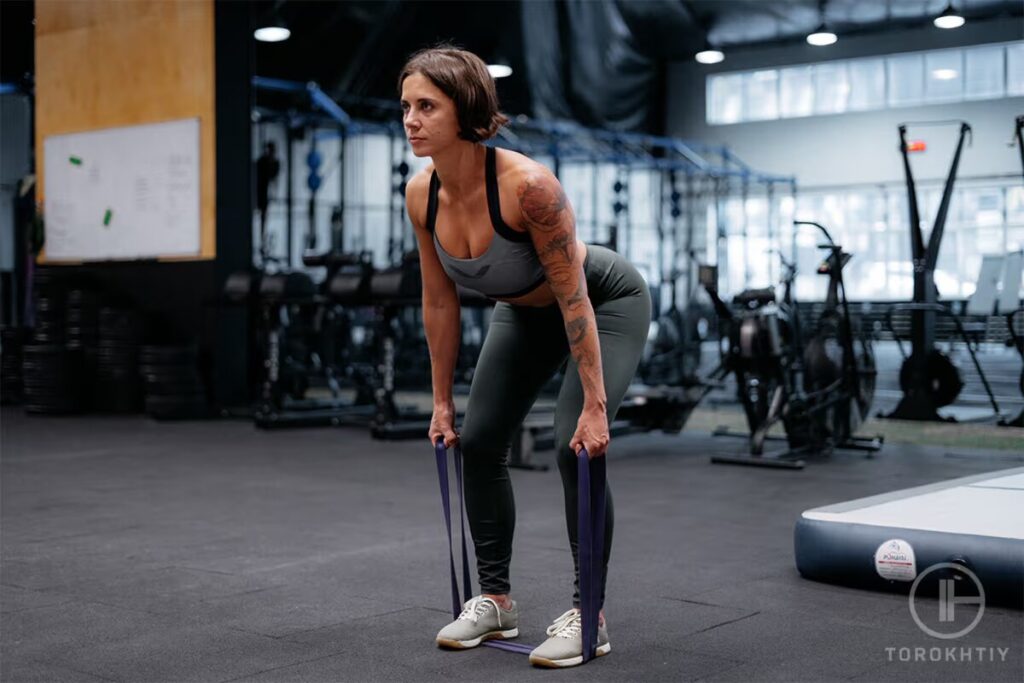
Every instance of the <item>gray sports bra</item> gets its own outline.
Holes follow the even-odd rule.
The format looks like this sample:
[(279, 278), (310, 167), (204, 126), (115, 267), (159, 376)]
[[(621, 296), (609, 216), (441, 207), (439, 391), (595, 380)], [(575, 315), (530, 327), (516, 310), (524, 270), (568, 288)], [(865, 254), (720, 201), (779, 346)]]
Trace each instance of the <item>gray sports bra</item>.
[(546, 278), (544, 271), (528, 233), (513, 230), (501, 219), (496, 168), (496, 155), (494, 147), (487, 147), (485, 168), (488, 211), (495, 233), (487, 250), (476, 258), (461, 259), (449, 255), (440, 244), (435, 231), (440, 183), (436, 171), (431, 175), (426, 228), (433, 236), (433, 241), (442, 267), (453, 282), (492, 298), (513, 298), (525, 295), (543, 284)]

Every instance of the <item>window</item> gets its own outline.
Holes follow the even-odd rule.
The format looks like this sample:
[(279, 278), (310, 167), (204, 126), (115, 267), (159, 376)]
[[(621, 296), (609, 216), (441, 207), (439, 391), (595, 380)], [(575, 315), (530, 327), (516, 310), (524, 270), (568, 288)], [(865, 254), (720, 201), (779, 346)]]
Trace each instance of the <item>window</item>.
[(851, 111), (859, 111), (883, 108), (885, 104), (885, 64), (883, 59), (867, 59), (865, 60), (854, 60), (849, 63), (849, 80), (850, 90), (847, 105), (847, 109)]
[(846, 111), (849, 88), (847, 65), (843, 62), (818, 64), (814, 69), (815, 91), (815, 114), (841, 113)]
[(965, 75), (965, 90), (964, 94), (966, 99), (984, 99), (1002, 97), (1005, 91), (1004, 53), (1003, 46), (973, 48), (965, 51), (966, 70)]
[(746, 74), (744, 82), (745, 86), (745, 103), (746, 107), (744, 119), (750, 121), (774, 119), (778, 118), (778, 72), (774, 70), (763, 70)]
[(708, 111), (708, 119), (714, 123), (726, 124), (740, 121), (743, 113), (743, 74), (730, 74), (715, 77), (709, 80), (707, 105)]
[(706, 121), (712, 125), (872, 110), (1024, 95), (1024, 41), (1012, 43), (902, 54), (867, 59), (841, 60), (776, 69), (711, 75), (707, 79)]
[(889, 87), (888, 96), (888, 104), (893, 107), (918, 105), (924, 103), (924, 62), (922, 54), (910, 54), (892, 57), (887, 60), (887, 74)]
[(925, 54), (926, 101), (932, 103), (962, 100), (964, 79), (963, 68), (963, 53), (959, 50), (949, 50)]
[(780, 116), (785, 117), (796, 117), (807, 116), (813, 113), (815, 95), (812, 77), (812, 68), (808, 66), (780, 69)]
[(1008, 95), (1015, 96), (1019, 96), (1024, 95), (1024, 43), (1017, 43), (1006, 47), (1007, 66), (1006, 91)]

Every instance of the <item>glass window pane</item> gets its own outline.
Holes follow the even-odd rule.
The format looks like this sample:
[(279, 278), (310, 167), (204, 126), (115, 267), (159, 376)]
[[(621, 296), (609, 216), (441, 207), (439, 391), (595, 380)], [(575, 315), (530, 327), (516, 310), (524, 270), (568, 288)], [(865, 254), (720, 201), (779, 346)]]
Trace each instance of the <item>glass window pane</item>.
[(865, 59), (848, 62), (850, 90), (846, 108), (851, 111), (878, 109), (885, 107), (885, 67), (883, 59)]
[(1006, 59), (1007, 67), (1006, 90), (1008, 95), (1017, 96), (1024, 95), (1024, 42), (1018, 42), (1013, 44), (1006, 46)]
[(981, 99), (1002, 97), (1004, 93), (1004, 46), (988, 47), (972, 48), (965, 50), (966, 69), (965, 74), (965, 90), (964, 94), (966, 99)]
[(778, 118), (778, 72), (774, 70), (763, 70), (749, 73), (745, 75), (745, 120), (766, 120)]
[(963, 88), (964, 80), (962, 50), (948, 50), (939, 52), (930, 52), (925, 55), (926, 73), (926, 100), (930, 103), (962, 100), (963, 95)]
[(1024, 187), (1017, 186), (1007, 188), (1007, 221), (1009, 224), (1024, 227)]
[(747, 234), (753, 236), (762, 236), (767, 234), (768, 226), (768, 203), (766, 198), (762, 197), (751, 197), (746, 200)]
[(906, 106), (922, 104), (924, 100), (924, 62), (922, 54), (912, 54), (891, 57), (887, 58), (887, 68), (889, 88), (888, 95), (889, 106)]
[(812, 77), (812, 68), (808, 66), (780, 69), (780, 117), (798, 117), (810, 115), (813, 111), (814, 92)]
[(729, 235), (741, 234), (745, 231), (744, 210), (743, 201), (739, 198), (734, 197), (726, 200), (724, 207), (723, 216), (725, 223), (725, 232)]
[(819, 64), (814, 67), (815, 93), (815, 114), (840, 113), (845, 111), (849, 89), (849, 84), (847, 74), (847, 66), (845, 62)]
[(1007, 230), (1007, 246), (1006, 250), (1008, 253), (1024, 249), (1024, 228), (1011, 228)]
[(1001, 188), (969, 188), (963, 190), (963, 222), (968, 225), (983, 227), (1003, 226), (1003, 194)]
[(708, 119), (711, 123), (722, 124), (734, 123), (741, 120), (743, 108), (743, 74), (728, 74), (708, 77)]

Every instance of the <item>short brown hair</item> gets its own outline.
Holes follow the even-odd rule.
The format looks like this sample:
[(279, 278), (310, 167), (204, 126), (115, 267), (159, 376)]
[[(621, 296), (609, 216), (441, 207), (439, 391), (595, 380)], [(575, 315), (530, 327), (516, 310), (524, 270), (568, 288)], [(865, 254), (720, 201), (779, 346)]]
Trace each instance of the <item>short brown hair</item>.
[(460, 128), (459, 137), (470, 142), (478, 142), (494, 137), (500, 127), (510, 120), (500, 112), (494, 80), (490, 74), (485, 63), (475, 54), (452, 45), (443, 44), (416, 52), (410, 57), (401, 71), (398, 81), (398, 90), (400, 95), (404, 80), (415, 73), (421, 73), (430, 80), (455, 103)]

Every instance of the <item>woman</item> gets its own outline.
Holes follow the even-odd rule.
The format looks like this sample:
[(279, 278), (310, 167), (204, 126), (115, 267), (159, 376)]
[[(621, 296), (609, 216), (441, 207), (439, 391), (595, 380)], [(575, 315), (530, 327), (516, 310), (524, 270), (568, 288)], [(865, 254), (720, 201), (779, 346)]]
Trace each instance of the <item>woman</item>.
[[(651, 305), (646, 283), (632, 265), (616, 252), (577, 240), (573, 212), (557, 179), (547, 168), (518, 153), (482, 146), (508, 120), (499, 112), (495, 86), (483, 62), (472, 53), (446, 46), (415, 53), (403, 68), (398, 82), (405, 130), (415, 156), (430, 156), (433, 162), (407, 184), (406, 205), (418, 241), (423, 283), (423, 316), (432, 365), (434, 410), (428, 436), (432, 444), (442, 438), (448, 447), (459, 441), (464, 459), (465, 502), (476, 553), (481, 594), (467, 602), (461, 615), (437, 634), (440, 647), (469, 648), (491, 638), (517, 637), (518, 608), (510, 596), (509, 572), (515, 517), (507, 460), (511, 439), (543, 387), (568, 357), (554, 419), (558, 462), (564, 490), (566, 523), (577, 577), (572, 609), (557, 618), (547, 632), (550, 638), (531, 653), (530, 662), (554, 668), (582, 663), (577, 544), (577, 454), (584, 447), (591, 458), (604, 457), (609, 441), (609, 424), (636, 371), (649, 328)], [(474, 289), (497, 301), (475, 371), (461, 433), (456, 432), (452, 385), (460, 335), (460, 307), (455, 284)], [(609, 489), (607, 507), (602, 604), (613, 530), (613, 505)], [(602, 609), (599, 622), (598, 655), (608, 654), (610, 647)]]

